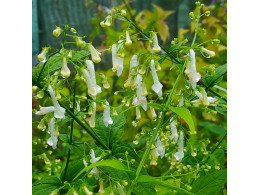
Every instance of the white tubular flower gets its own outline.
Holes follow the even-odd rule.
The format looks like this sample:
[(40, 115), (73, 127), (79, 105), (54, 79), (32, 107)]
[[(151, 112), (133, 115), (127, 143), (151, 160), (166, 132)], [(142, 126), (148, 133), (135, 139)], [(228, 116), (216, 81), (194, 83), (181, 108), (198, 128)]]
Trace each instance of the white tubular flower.
[(99, 52), (94, 48), (92, 44), (89, 44), (88, 48), (90, 51), (92, 60), (94, 63), (98, 63), (102, 60), (101, 59), (99, 55)]
[(123, 67), (124, 57), (118, 57), (118, 63), (117, 76), (119, 77), (122, 73), (123, 71)]
[(49, 48), (48, 47), (44, 47), (41, 52), (37, 57), (39, 61), (44, 62), (46, 61), (46, 55), (48, 54)]
[(103, 180), (101, 179), (99, 179), (99, 185), (100, 187), (98, 193), (102, 194), (106, 194), (105, 193), (103, 185)]
[(193, 89), (195, 89), (198, 81), (200, 80), (201, 76), (197, 71), (196, 68), (196, 62), (195, 53), (193, 49), (190, 49), (190, 53), (189, 54), (190, 60), (187, 64), (187, 66), (185, 72), (188, 77), (190, 82)]
[(184, 149), (183, 137), (183, 133), (181, 130), (180, 135), (178, 142), (178, 150), (174, 155), (174, 157), (177, 159), (175, 160), (181, 161), (184, 156), (183, 147)]
[(117, 69), (118, 70), (119, 65), (117, 53), (118, 49), (115, 43), (114, 45), (113, 43), (112, 48), (112, 63), (113, 65), (112, 70), (114, 73)]
[(105, 23), (104, 21), (105, 26), (108, 26), (106, 27), (111, 26), (112, 22), (112, 17), (113, 16), (109, 15), (105, 18)]
[(68, 78), (70, 75), (70, 70), (67, 65), (67, 58), (68, 57), (64, 56), (62, 58), (62, 63), (61, 74), (63, 78)]
[(203, 47), (202, 46), (201, 51), (202, 55), (207, 58), (210, 58), (215, 56), (215, 52), (207, 49)]
[(92, 80), (93, 84), (96, 88), (97, 93), (101, 93), (102, 91), (100, 86), (96, 84), (96, 79), (94, 65), (92, 61), (90, 60), (86, 60), (87, 68), (89, 69), (90, 73), (90, 79)]
[(130, 86), (132, 78), (131, 76), (133, 72), (133, 68), (137, 67), (138, 65), (139, 64), (137, 55), (133, 55), (130, 61), (129, 75), (126, 83), (125, 84), (125, 85)]
[(163, 158), (165, 154), (165, 148), (163, 148), (162, 143), (159, 137), (160, 136), (158, 136), (156, 144), (156, 149), (155, 149), (157, 153), (158, 153), (161, 158)]
[(153, 33), (152, 37), (153, 39), (153, 44), (152, 51), (157, 53), (158, 52), (162, 51), (161, 50), (160, 45), (159, 47), (157, 35), (156, 33)]
[(142, 83), (142, 94), (143, 96), (147, 96), (148, 95), (147, 88), (145, 83)]
[(143, 96), (142, 85), (142, 77), (139, 73), (136, 78), (136, 91), (137, 97), (135, 97), (133, 101), (133, 105), (135, 105), (136, 106), (141, 104), (142, 108), (146, 111), (147, 111), (147, 101), (145, 96)]
[(118, 43), (118, 46), (115, 44), (112, 45), (112, 63), (113, 65), (112, 70), (113, 72), (117, 71), (117, 76), (120, 76), (122, 74), (123, 68), (124, 57), (122, 55), (120, 56), (119, 57), (117, 53), (118, 51), (122, 46), (122, 41), (121, 39)]
[(83, 161), (84, 167), (87, 167), (88, 165), (88, 164), (84, 158)]
[(141, 118), (141, 113), (139, 107), (136, 107), (136, 118), (137, 120)]
[(91, 128), (94, 128), (95, 126), (95, 120), (96, 108), (96, 104), (94, 101), (92, 104), (92, 113), (93, 113), (90, 118), (89, 124)]
[(54, 106), (44, 107), (39, 106), (40, 108), (41, 109), (34, 114), (39, 115), (44, 115), (50, 112), (54, 112), (55, 109)]
[(88, 89), (88, 95), (91, 96), (95, 101), (97, 94), (97, 90), (95, 84), (94, 84), (92, 79), (91, 78), (88, 70), (84, 69), (83, 71), (82, 69), (83, 76), (86, 81)]
[(77, 101), (76, 105), (77, 103), (76, 108), (77, 112), (80, 112), (80, 101)]
[(60, 35), (63, 31), (60, 27), (55, 27), (57, 28), (53, 31), (53, 35), (56, 37), (59, 37)]
[(81, 48), (86, 46), (86, 42), (82, 40), (82, 37), (77, 37), (75, 38), (76, 46), (81, 47)]
[(65, 114), (65, 109), (59, 105), (59, 104), (56, 98), (55, 93), (50, 85), (48, 86), (48, 90), (50, 94), (54, 107), (54, 116), (55, 118), (59, 118), (60, 119), (65, 118), (64, 112)]
[(47, 144), (51, 146), (52, 146), (53, 149), (56, 149), (56, 147), (58, 139), (57, 136), (58, 138), (58, 132), (55, 131), (55, 122), (54, 118), (51, 118), (50, 122), (48, 124), (48, 131), (51, 136), (47, 141)]
[(207, 97), (207, 94), (204, 88), (199, 92), (200, 91), (195, 91), (195, 94), (200, 98), (191, 102), (193, 103), (198, 106), (198, 105), (211, 106), (217, 106), (218, 102), (218, 99), (211, 97)]
[[(91, 155), (90, 153), (91, 158), (90, 162), (93, 164), (100, 160), (101, 157), (95, 157), (95, 152), (92, 148), (91, 151)], [(98, 172), (97, 168), (95, 167), (91, 170), (91, 174), (97, 174)]]
[(153, 119), (157, 118), (157, 116), (154, 108), (150, 108), (150, 110), (152, 118)]
[(130, 46), (132, 43), (132, 42), (129, 35), (129, 31), (126, 31), (126, 40), (125, 44), (126, 46)]
[(157, 166), (158, 162), (157, 164), (157, 160), (159, 156), (159, 155), (156, 150), (157, 149), (153, 149), (151, 153), (151, 158), (150, 156), (151, 162), (150, 160), (150, 165)]
[(117, 183), (117, 188), (120, 195), (126, 195), (123, 189), (124, 187), (119, 184), (121, 183)]
[(184, 105), (184, 99), (182, 94), (182, 97), (177, 106), (178, 107), (180, 107)]
[(72, 50), (70, 50), (67, 56), (68, 58), (72, 58)]
[(178, 135), (176, 126), (174, 121), (173, 120), (170, 124), (171, 130), (171, 134), (170, 138), (171, 140), (174, 139), (176, 143), (178, 139)]
[(89, 191), (87, 187), (85, 186), (83, 186), (83, 189), (86, 194), (87, 195), (93, 195), (93, 192)]
[(110, 109), (109, 104), (110, 103), (106, 102), (106, 108), (104, 109), (103, 118), (104, 125), (107, 127), (108, 125), (113, 124), (113, 121), (111, 117), (110, 116)]
[(153, 91), (157, 93), (160, 98), (162, 95), (162, 89), (163, 85), (159, 82), (158, 75), (157, 75), (154, 63), (154, 60), (151, 60), (150, 69), (151, 67), (152, 75), (154, 83), (152, 87)]

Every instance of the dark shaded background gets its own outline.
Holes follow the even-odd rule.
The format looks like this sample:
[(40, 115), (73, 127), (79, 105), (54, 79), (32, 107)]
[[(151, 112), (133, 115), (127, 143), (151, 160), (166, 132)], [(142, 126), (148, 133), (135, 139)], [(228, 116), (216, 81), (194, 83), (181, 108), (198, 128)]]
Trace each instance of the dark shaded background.
[[(84, 35), (88, 35), (93, 30), (94, 26), (91, 26), (90, 19), (94, 17), (94, 15), (97, 11), (96, 7), (91, 6), (84, 6), (86, 0), (32, 0), (33, 11), (32, 16), (32, 35), (33, 33), (32, 42), (32, 65), (38, 63), (37, 56), (43, 46), (48, 46), (59, 47), (59, 40), (52, 35), (52, 31), (55, 29), (55, 25), (60, 26), (64, 24), (68, 24), (78, 30), (79, 34)], [(154, 10), (152, 4), (156, 4), (165, 10), (175, 10), (175, 13), (171, 14), (166, 20), (169, 26), (170, 30), (170, 40), (178, 36), (178, 28), (187, 28), (190, 22), (188, 17), (182, 17), (184, 16), (188, 16), (189, 12), (193, 10), (195, 6), (195, 0), (135, 0), (130, 4), (132, 8), (139, 12), (143, 10)], [(96, 0), (92, 1), (97, 5), (106, 6), (104, 7), (110, 8), (116, 5), (120, 5), (122, 2), (121, 0)], [(215, 3), (215, 0), (206, 0), (202, 3), (208, 4)]]

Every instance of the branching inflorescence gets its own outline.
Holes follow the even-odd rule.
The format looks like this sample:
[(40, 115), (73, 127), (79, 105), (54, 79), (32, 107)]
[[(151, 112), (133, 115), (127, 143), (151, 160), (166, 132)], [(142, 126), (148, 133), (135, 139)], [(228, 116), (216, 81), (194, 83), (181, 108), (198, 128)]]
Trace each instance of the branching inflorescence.
[[(215, 53), (196, 43), (201, 17), (206, 14), (200, 14), (203, 4), (197, 3), (197, 16), (192, 12), (190, 16), (196, 23), (194, 39), (189, 47), (187, 41), (172, 41), (172, 46), (168, 49), (159, 44), (156, 32), (144, 31), (128, 18), (125, 10), (116, 10), (108, 15), (100, 24), (103, 28), (108, 28), (112, 25), (115, 18), (130, 24), (128, 28), (116, 43), (112, 44), (109, 49), (104, 51), (96, 49), (92, 43), (85, 42), (83, 37), (79, 36), (76, 30), (66, 25), (64, 29), (58, 27), (52, 32), (55, 37), (64, 36), (60, 49), (49, 55), (54, 48), (44, 47), (38, 58), (40, 62), (39, 69), (35, 68), (33, 75), (33, 90), (37, 93), (36, 97), (41, 100), (44, 95), (50, 96), (52, 106), (40, 106), (38, 111), (34, 111), (36, 115), (44, 116), (38, 125), (39, 129), (45, 129), (46, 125), (50, 136), (46, 143), (55, 150), (59, 144), (59, 126), (66, 120), (72, 120), (68, 153), (66, 166), (62, 169), (60, 174), (61, 184), (51, 194), (68, 192), (74, 194), (93, 194), (95, 185), (99, 186), (98, 193), (103, 194), (107, 192), (111, 194), (137, 194), (147, 176), (148, 188), (155, 192), (158, 186), (167, 187), (173, 191), (192, 195), (190, 179), (186, 180), (185, 175), (191, 175), (195, 180), (200, 172), (211, 169), (206, 163), (209, 153), (207, 149), (208, 141), (194, 143), (197, 131), (195, 129), (190, 112), (188, 108), (197, 107), (215, 113), (214, 107), (218, 106), (220, 97), (209, 97), (206, 91), (211, 88), (199, 85), (202, 75), (197, 71), (196, 60), (196, 52), (200, 52), (207, 58), (214, 57)], [(70, 153), (73, 148), (73, 120), (93, 138), (94, 142), (88, 140), (88, 150), (91, 154), (84, 154), (79, 157), (81, 165), (71, 178), (68, 178), (68, 168), (73, 165), (69, 163)], [(112, 52), (112, 72), (116, 72), (118, 78), (122, 77), (126, 80), (121, 85), (121, 90), (115, 92), (114, 97), (101, 98), (104, 90), (111, 87), (108, 81), (108, 77), (102, 73), (97, 73), (94, 66), (102, 60), (101, 52)], [(120, 136), (126, 120), (125, 113), (135, 111), (135, 118), (132, 122), (133, 127), (142, 126), (141, 131), (136, 134), (132, 143), (123, 142)], [(158, 180), (149, 175), (148, 171), (149, 167), (156, 167), (161, 164), (163, 159), (167, 161), (168, 170)], [(158, 74), (165, 61), (171, 62), (171, 70), (176, 77), (166, 86), (165, 79)], [(83, 84), (86, 96), (79, 95), (75, 84), (71, 95), (64, 95), (61, 89), (65, 86), (75, 82)], [(130, 55), (129, 48), (138, 46), (139, 36), (143, 36), (146, 47), (140, 52)], [(190, 163), (197, 155), (199, 147), (201, 149), (200, 158), (201, 166), (197, 163)], [(66, 50), (66, 45), (73, 43), (79, 50)], [(122, 96), (122, 105), (117, 105), (118, 101), (110, 101), (117, 96)], [(148, 120), (149, 126), (142, 121), (143, 117)], [(150, 74), (152, 83), (147, 81)], [(181, 177), (185, 179), (185, 184), (181, 181)], [(165, 180), (171, 177), (170, 183)], [(73, 102), (73, 110), (69, 109)], [(130, 62), (124, 59), (130, 57)], [(71, 38), (73, 42), (66, 41)], [(181, 85), (183, 81), (188, 84)], [(219, 40), (211, 40), (215, 43)], [(149, 117), (141, 116), (145, 114)], [(216, 167), (220, 168), (216, 162)]]

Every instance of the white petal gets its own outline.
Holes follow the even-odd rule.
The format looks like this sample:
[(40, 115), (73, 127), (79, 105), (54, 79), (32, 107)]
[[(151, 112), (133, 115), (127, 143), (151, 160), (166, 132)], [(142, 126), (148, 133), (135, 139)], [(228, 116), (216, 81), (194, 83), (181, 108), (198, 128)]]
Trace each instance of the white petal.
[(173, 120), (170, 124), (171, 130), (171, 134), (170, 139), (174, 139), (176, 143), (178, 139), (178, 135), (176, 126), (174, 121)]
[(162, 143), (159, 137), (157, 138), (156, 147), (156, 151), (159, 155), (162, 159), (163, 158), (165, 154), (165, 149), (163, 148)]
[(90, 127), (93, 128), (95, 127), (95, 121), (96, 107), (96, 103), (94, 102), (92, 103), (92, 107), (93, 111), (92, 109), (93, 114), (91, 115), (89, 123)]
[(41, 107), (40, 105), (40, 111), (38, 111), (37, 110), (36, 115), (42, 115), (46, 114), (50, 112), (53, 112), (55, 110), (54, 106), (45, 107)]
[(108, 104), (107, 105), (105, 109), (104, 108), (103, 119), (104, 124), (107, 128), (108, 125), (113, 123), (113, 121), (111, 117), (110, 116), (110, 108)]
[(64, 112), (65, 114), (65, 109), (60, 106), (56, 98), (55, 93), (52, 88), (53, 87), (49, 86), (48, 89), (49, 92), (55, 109), (54, 112), (55, 119), (56, 118), (61, 118), (59, 119), (65, 118)]
[(159, 82), (158, 76), (156, 72), (156, 70), (154, 64), (154, 60), (151, 60), (151, 64), (150, 66), (152, 73), (152, 75), (154, 83), (152, 87), (152, 88), (158, 95), (160, 98), (162, 95), (162, 89), (163, 85)]
[(184, 147), (183, 144), (183, 132), (180, 132), (180, 135), (178, 143), (178, 152), (175, 153), (174, 156), (176, 159), (176, 160), (181, 161), (184, 156), (183, 147)]

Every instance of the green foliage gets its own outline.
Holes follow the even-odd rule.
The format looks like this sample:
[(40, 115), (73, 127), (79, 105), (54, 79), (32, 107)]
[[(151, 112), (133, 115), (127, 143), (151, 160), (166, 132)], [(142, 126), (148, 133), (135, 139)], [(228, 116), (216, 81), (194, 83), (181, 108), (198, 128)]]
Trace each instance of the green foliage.
[(172, 111), (185, 120), (185, 121), (188, 125), (189, 127), (191, 132), (194, 132), (195, 131), (195, 127), (193, 121), (190, 111), (185, 107), (176, 107), (168, 106), (171, 111)]
[[(216, 194), (221, 192), (226, 180), (226, 115), (227, 111), (226, 94), (226, 74), (227, 70), (225, 33), (218, 30), (225, 30), (214, 16), (205, 16), (206, 9), (213, 9), (196, 2), (196, 8), (191, 15), (191, 30), (179, 29), (179, 36), (166, 45), (159, 44), (162, 40), (165, 44), (169, 36), (168, 26), (164, 20), (174, 11), (166, 11), (155, 5), (153, 11), (143, 11), (134, 18), (134, 9), (130, 13), (120, 8), (130, 5), (126, 4), (112, 9), (108, 14), (99, 9), (100, 13), (90, 21), (97, 27), (87, 38), (104, 40), (100, 46), (85, 41), (86, 36), (80, 36), (76, 30), (64, 24), (64, 29), (57, 27), (54, 36), (64, 36), (59, 49), (49, 47), (40, 54), (39, 60), (46, 58), (47, 62), (40, 62), (33, 70), (33, 93), (34, 97), (33, 112), (37, 115), (33, 115), (33, 181), (40, 180), (33, 183), (33, 194), (49, 194), (55, 190), (60, 190), (62, 194), (81, 194), (92, 193), (139, 194), (149, 195), (158, 194)], [(105, 71), (98, 71), (104, 65), (109, 69)], [(111, 58), (112, 51), (112, 66), (107, 57)], [(158, 42), (156, 31), (161, 39)], [(223, 16), (225, 12), (217, 10)], [(117, 20), (123, 21), (119, 26)], [(96, 5), (93, 1), (88, 5)], [(217, 33), (211, 30), (218, 29)]]
[(181, 194), (193, 195), (193, 193), (189, 192), (186, 190), (173, 185), (172, 183), (168, 183), (168, 182), (162, 180), (162, 178), (150, 177), (152, 176), (146, 175), (141, 175), (143, 176), (139, 176), (137, 180), (137, 183), (142, 184), (156, 185), (161, 186), (172, 189), (173, 190), (175, 190)]
[(32, 190), (32, 194), (35, 195), (48, 195), (54, 190), (60, 187), (61, 187), (61, 181), (58, 177), (54, 176), (50, 176), (52, 177), (48, 177), (41, 180), (33, 183)]
[(192, 186), (192, 192), (197, 195), (213, 195), (218, 194), (219, 190), (224, 187), (224, 185), (226, 182), (227, 175), (227, 171), (225, 170), (221, 170), (219, 171), (215, 171), (204, 176), (202, 176), (196, 180), (195, 181)]
[(216, 67), (215, 74), (216, 75), (211, 76), (207, 76), (206, 74), (204, 81), (203, 81), (207, 88), (208, 86), (208, 88), (212, 87), (217, 84), (222, 80), (224, 75), (226, 74), (227, 68), (227, 64), (220, 66), (217, 68)]
[(98, 118), (96, 126), (94, 130), (104, 143), (111, 149), (112, 143), (116, 143), (120, 141), (122, 137), (124, 132), (124, 128), (123, 128), (126, 122), (126, 120), (124, 114), (123, 112), (122, 114), (122, 107), (123, 105), (120, 106), (116, 108), (116, 110), (119, 115), (117, 116), (112, 116), (113, 124), (112, 124), (107, 127), (104, 124), (103, 120), (103, 116)]
[(97, 167), (105, 168), (107, 167), (109, 168), (104, 170), (107, 171), (107, 172), (113, 175), (116, 175), (115, 178), (120, 177), (120, 179), (124, 178), (125, 179), (133, 179), (135, 176), (135, 172), (132, 171), (128, 169), (126, 165), (125, 165), (121, 162), (118, 160), (113, 160), (107, 159), (109, 160), (105, 160), (98, 162), (97, 162), (88, 166), (83, 169), (76, 175), (74, 179), (75, 179), (85, 172), (92, 169), (92, 168)]

